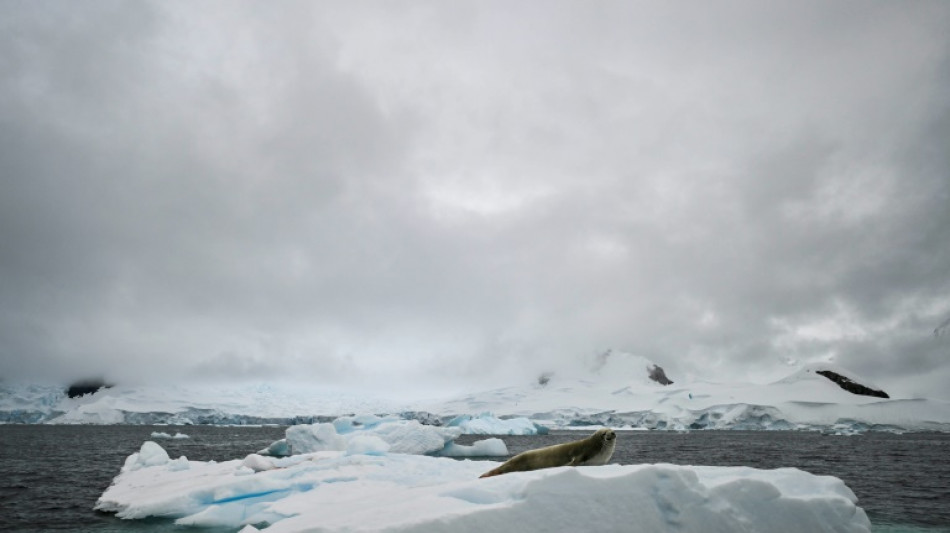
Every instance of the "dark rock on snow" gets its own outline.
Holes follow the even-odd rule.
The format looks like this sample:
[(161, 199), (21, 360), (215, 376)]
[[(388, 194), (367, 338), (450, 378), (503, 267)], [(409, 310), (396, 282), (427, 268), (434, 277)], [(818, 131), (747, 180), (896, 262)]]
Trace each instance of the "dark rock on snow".
[(654, 381), (663, 385), (669, 385), (675, 383), (667, 377), (663, 368), (658, 366), (659, 365), (654, 364), (652, 369), (648, 367), (647, 369), (649, 373), (649, 378)]
[(890, 398), (886, 392), (868, 387), (830, 370), (820, 370), (815, 373), (823, 376), (837, 384), (843, 389), (857, 395), (861, 395), (884, 398)]
[(69, 398), (74, 398), (82, 396), (86, 394), (93, 394), (102, 388), (109, 388), (113, 386), (100, 379), (88, 379), (86, 380), (80, 380), (73, 383), (67, 388), (67, 394)]

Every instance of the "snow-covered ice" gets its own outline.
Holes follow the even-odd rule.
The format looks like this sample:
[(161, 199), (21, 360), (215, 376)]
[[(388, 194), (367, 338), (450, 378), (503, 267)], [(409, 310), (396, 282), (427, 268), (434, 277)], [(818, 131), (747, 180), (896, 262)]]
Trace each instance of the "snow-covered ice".
[(675, 531), (870, 532), (870, 523), (851, 490), (838, 478), (814, 475), (795, 469), (760, 470), (743, 467), (706, 467), (669, 464), (557, 468), (478, 479), (479, 474), (499, 464), (373, 451), (370, 455), (340, 451), (324, 451), (272, 459), (253, 454), (246, 458), (216, 463), (170, 459), (157, 443), (146, 442), (140, 451), (130, 456), (111, 486), (101, 496), (95, 507), (126, 519), (166, 517), (182, 525), (222, 526), (248, 533), (259, 530), (269, 532), (447, 532), (456, 533), (494, 531)]

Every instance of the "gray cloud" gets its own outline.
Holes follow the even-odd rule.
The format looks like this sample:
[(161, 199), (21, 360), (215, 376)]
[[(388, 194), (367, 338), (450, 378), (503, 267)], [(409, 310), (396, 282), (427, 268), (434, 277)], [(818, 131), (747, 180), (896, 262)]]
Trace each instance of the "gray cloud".
[(253, 3), (144, 3), (42, 4), (7, 2), (0, 23), (0, 362), (11, 379), (68, 379), (82, 375), (235, 378), (481, 382), (568, 367), (609, 346), (651, 357), (674, 374), (778, 378), (783, 360), (833, 359), (908, 394), (940, 394), (940, 377), (950, 377), (947, 337), (931, 334), (950, 312), (950, 162), (945, 148), (950, 138), (950, 10), (939, 2), (895, 6), (816, 2), (784, 7), (732, 2), (708, 9), (693, 6), (549, 3), (280, 4), (264, 11)]

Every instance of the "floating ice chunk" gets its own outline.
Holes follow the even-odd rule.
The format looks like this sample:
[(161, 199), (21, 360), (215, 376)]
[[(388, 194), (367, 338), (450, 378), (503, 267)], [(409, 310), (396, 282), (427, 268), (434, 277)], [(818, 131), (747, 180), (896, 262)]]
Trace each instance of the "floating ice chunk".
[(371, 429), (385, 423), (398, 421), (399, 419), (391, 417), (381, 417), (374, 415), (359, 415), (357, 416), (349, 416), (336, 418), (332, 423), (337, 432), (342, 435), (356, 431), (363, 431)]
[(177, 432), (173, 435), (165, 432), (156, 432), (158, 431), (150, 433), (152, 438), (167, 439), (189, 439), (190, 437), (189, 435)]
[(414, 420), (390, 423), (379, 426), (373, 430), (374, 434), (379, 437), (390, 445), (389, 453), (397, 453), (419, 455), (438, 452), (444, 448), (445, 444), (455, 439), (461, 435), (461, 430), (457, 428), (442, 428), (423, 425)]
[(257, 454), (275, 457), (283, 457), (291, 455), (290, 449), (286, 439), (280, 439), (270, 444), (268, 447), (257, 452)]
[(141, 468), (153, 466), (159, 466), (167, 464), (170, 459), (166, 451), (159, 445), (152, 441), (146, 441), (141, 446), (140, 451), (129, 456), (126, 460), (122, 470), (137, 470)]
[(506, 444), (501, 439), (495, 438), (476, 441), (471, 445), (461, 445), (454, 442), (447, 443), (443, 449), (438, 454), (439, 456), (452, 457), (496, 457), (507, 456), (509, 453)]
[(506, 419), (498, 419), (490, 413), (483, 413), (475, 417), (468, 415), (462, 415), (455, 418), (447, 424), (451, 427), (458, 427), (462, 429), (463, 434), (492, 435), (533, 435), (547, 433), (547, 429), (537, 425), (525, 417)]
[[(446, 428), (424, 425), (414, 420), (388, 419), (376, 417), (361, 417), (357, 419), (346, 417), (342, 422), (292, 426), (285, 431), (286, 450), (293, 454), (311, 453), (323, 451), (348, 451), (355, 454), (368, 453), (374, 454), (387, 453), (415, 454), (419, 455), (439, 452), (448, 443), (462, 435), (462, 429), (456, 427)], [(269, 455), (284, 455), (284, 446), (278, 440), (260, 453)], [(344, 428), (345, 433), (341, 434), (337, 431), (338, 426)], [(372, 436), (379, 440), (364, 440), (368, 436)], [(352, 424), (353, 420), (363, 420), (358, 424)]]
[(368, 455), (384, 455), (390, 450), (391, 446), (385, 441), (379, 437), (374, 435), (357, 435), (347, 441), (346, 455), (355, 455), (359, 454)]
[(325, 423), (318, 424), (291, 426), (285, 432), (287, 445), (292, 454), (310, 453), (321, 451), (335, 451), (344, 450), (346, 446), (346, 440), (337, 433), (333, 424)]

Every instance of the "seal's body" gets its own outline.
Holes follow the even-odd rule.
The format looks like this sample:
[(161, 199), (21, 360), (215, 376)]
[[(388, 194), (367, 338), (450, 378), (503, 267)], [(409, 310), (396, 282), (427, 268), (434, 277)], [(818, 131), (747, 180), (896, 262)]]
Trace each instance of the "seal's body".
[(606, 464), (612, 456), (616, 442), (616, 435), (613, 430), (604, 428), (597, 431), (588, 438), (524, 452), (510, 459), (498, 467), (480, 476), (484, 478), (512, 472), (527, 471), (563, 466), (596, 466)]

